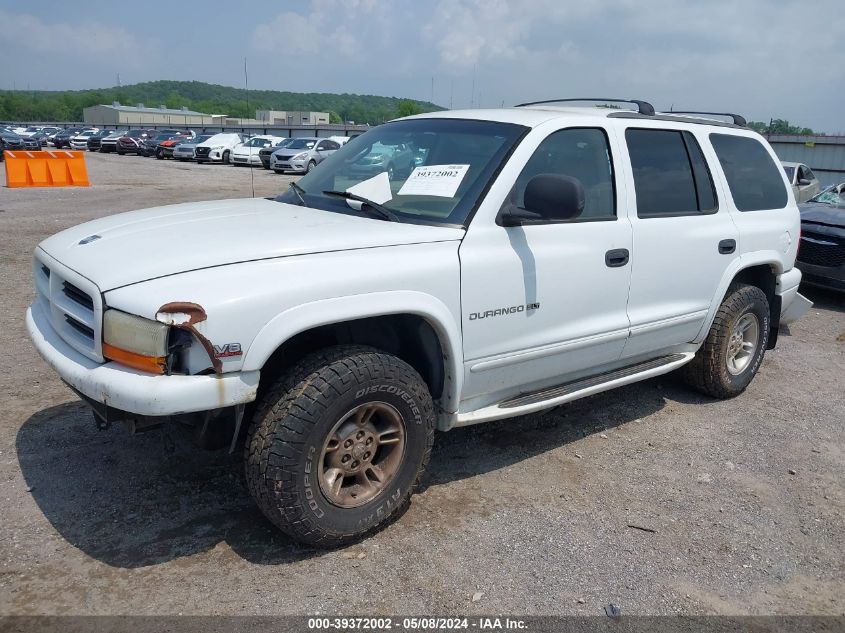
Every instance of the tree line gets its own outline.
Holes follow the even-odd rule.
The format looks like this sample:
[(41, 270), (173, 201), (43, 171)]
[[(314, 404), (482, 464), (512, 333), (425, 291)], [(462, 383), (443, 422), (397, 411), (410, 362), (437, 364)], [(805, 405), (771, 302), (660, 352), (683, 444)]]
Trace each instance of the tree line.
[(139, 103), (155, 108), (161, 105), (176, 109), (183, 107), (208, 114), (223, 114), (236, 118), (253, 118), (256, 110), (305, 111), (329, 112), (331, 123), (350, 121), (374, 125), (397, 117), (444, 109), (432, 103), (407, 99), (369, 95), (323, 93), (299, 93), (270, 90), (251, 90), (247, 93), (244, 89), (193, 81), (156, 81), (109, 88), (72, 91), (0, 91), (0, 121), (83, 121), (83, 107), (116, 102), (133, 106)]
[(815, 133), (811, 128), (790, 124), (789, 121), (781, 119), (773, 119), (768, 123), (753, 121), (748, 122), (747, 126), (757, 132), (763, 135), (774, 134), (804, 135), (811, 135)]

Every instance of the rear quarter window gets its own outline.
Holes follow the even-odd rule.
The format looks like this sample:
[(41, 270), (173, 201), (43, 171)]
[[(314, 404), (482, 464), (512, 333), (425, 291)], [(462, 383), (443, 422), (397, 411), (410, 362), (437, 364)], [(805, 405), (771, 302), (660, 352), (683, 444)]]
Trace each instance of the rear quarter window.
[(780, 170), (762, 144), (754, 138), (724, 134), (712, 133), (709, 138), (719, 160), (736, 207), (740, 211), (752, 211), (784, 208), (789, 200)]

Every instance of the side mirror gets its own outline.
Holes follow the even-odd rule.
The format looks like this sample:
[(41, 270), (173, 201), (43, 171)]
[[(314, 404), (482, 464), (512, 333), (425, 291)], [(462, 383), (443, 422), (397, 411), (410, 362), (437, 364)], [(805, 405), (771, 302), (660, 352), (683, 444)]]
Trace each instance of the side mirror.
[(797, 184), (800, 186), (806, 186), (811, 184), (811, 181), (807, 179), (799, 179)]
[(585, 194), (583, 186), (577, 178), (556, 174), (538, 174), (528, 182), (524, 195), (524, 208), (512, 207), (501, 215), (501, 225), (506, 226), (517, 226), (525, 224), (573, 220), (583, 212), (585, 205)]

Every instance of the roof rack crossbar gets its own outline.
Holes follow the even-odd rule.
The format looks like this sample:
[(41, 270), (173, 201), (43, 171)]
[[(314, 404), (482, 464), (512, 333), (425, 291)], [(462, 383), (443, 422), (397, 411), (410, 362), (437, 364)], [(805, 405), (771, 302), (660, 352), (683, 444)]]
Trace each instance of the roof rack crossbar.
[(633, 99), (601, 98), (592, 98), (584, 97), (582, 98), (567, 98), (538, 101), (518, 104), (514, 107), (526, 107), (534, 105), (569, 102), (586, 102), (584, 101), (597, 102), (630, 103), (636, 105), (640, 114), (647, 115), (655, 115), (655, 108), (649, 103), (645, 101)]
[(733, 113), (712, 112), (694, 111), (682, 111), (672, 110), (668, 114), (696, 115), (719, 116), (730, 117), (735, 125), (744, 127), (747, 126), (747, 120), (741, 115)]

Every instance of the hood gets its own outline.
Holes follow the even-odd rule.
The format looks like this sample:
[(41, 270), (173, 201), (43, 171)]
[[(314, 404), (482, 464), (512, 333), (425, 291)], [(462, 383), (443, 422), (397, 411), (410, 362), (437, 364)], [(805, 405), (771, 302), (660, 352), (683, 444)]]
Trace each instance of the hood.
[[(265, 199), (238, 199), (173, 205), (147, 209), (105, 217), (63, 231), (43, 241), (39, 247), (55, 259), (94, 282), (103, 292), (119, 287), (151, 279), (204, 268), (241, 262), (306, 254), (407, 244), (459, 240), (465, 232), (457, 228), (397, 223), (296, 206)], [(100, 236), (88, 242), (84, 238)]]
[(800, 204), (799, 207), (801, 221), (840, 227), (845, 228), (845, 208), (823, 203), (809, 202)]

